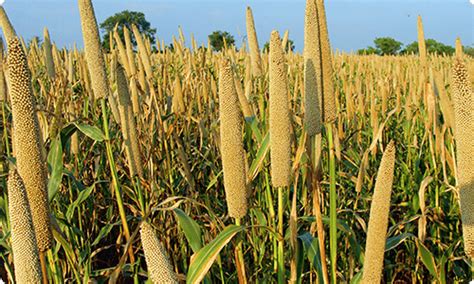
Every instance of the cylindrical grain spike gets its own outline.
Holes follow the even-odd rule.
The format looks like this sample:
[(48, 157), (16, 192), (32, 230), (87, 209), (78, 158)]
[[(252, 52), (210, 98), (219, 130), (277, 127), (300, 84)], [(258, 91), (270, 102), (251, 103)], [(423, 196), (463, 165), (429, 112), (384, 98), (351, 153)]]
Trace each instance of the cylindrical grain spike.
[(388, 145), (383, 155), (381, 163), (377, 175), (374, 192), (371, 205), (366, 244), (365, 257), (362, 283), (380, 283), (384, 259), (384, 255), (388, 225), (388, 220), (390, 205), (390, 201), (393, 181), (394, 167), (396, 150), (393, 140)]
[(274, 31), (271, 34), (270, 45), (269, 70), (270, 86), (269, 90), (270, 96), (270, 108), (269, 112), (270, 116), (270, 143), (271, 165), (271, 173), (272, 183), (274, 187), (285, 187), (290, 185), (291, 169), (291, 122), (288, 98), (287, 76), (287, 68), (284, 54), (278, 32)]
[(9, 82), (13, 122), (14, 142), (17, 161), (18, 172), (24, 181), (32, 214), (34, 227), (38, 245), (38, 249), (42, 252), (50, 248), (52, 239), (50, 227), (50, 218), (47, 185), (46, 164), (42, 159), (40, 133), (38, 119), (35, 110), (35, 103), (32, 90), (31, 81), (31, 77), (26, 58), (19, 40), (15, 38), (9, 42), (8, 48), (9, 50), (8, 63), (10, 84)]
[(43, 46), (46, 63), (46, 67), (48, 74), (53, 81), (56, 75), (55, 71), (55, 67), (53, 58), (52, 47), (49, 32), (46, 27), (45, 29), (44, 27), (44, 41)]
[(16, 37), (16, 33), (4, 9), (2, 5), (0, 5), (0, 25), (3, 31), (3, 33), (7, 42), (7, 43), (11, 40)]
[(420, 15), (418, 15), (417, 23), (418, 39), (418, 43), (420, 62), (422, 67), (425, 68), (427, 63), (427, 53), (423, 26), (422, 19)]
[(11, 242), (13, 254), (13, 258), (15, 269), (15, 279), (17, 283), (41, 283), (42, 279), (42, 275), (36, 238), (30, 208), (24, 183), (19, 175), (15, 170), (11, 170), (8, 179), (8, 201), (11, 232)]
[(148, 270), (149, 276), (154, 284), (169, 284), (178, 283), (178, 281), (172, 266), (169, 259), (168, 254), (163, 246), (157, 237), (153, 229), (149, 223), (143, 222), (141, 225), (140, 233), (142, 245)]
[(179, 114), (185, 112), (185, 107), (184, 102), (183, 93), (179, 76), (180, 75), (176, 76), (173, 85), (173, 95), (172, 106), (172, 110), (175, 114)]
[(7, 101), (8, 95), (7, 87), (7, 83), (5, 75), (4, 64), (4, 48), (3, 41), (0, 37), (0, 102)]
[(288, 46), (287, 47), (288, 43), (289, 37), (289, 32), (290, 31), (286, 30), (283, 37), (282, 42), (282, 47), (284, 51), (285, 52), (290, 50)]
[(463, 47), (461, 41), (461, 40), (458, 36), (456, 39), (455, 50), (455, 54), (457, 58), (462, 58), (463, 54)]
[(322, 92), (322, 78), (320, 49), (319, 38), (319, 28), (316, 4), (314, 0), (307, 0), (306, 5), (304, 35), (304, 95), (304, 124), (308, 135), (313, 136), (321, 132), (321, 126), (322, 112), (321, 108)]
[(242, 117), (236, 92), (230, 62), (225, 59), (221, 64), (219, 79), (219, 101), (220, 123), (221, 152), (224, 177), (224, 183), (229, 214), (233, 218), (241, 218), (245, 216), (247, 211), (246, 177), (245, 166), (245, 154), (242, 139)]
[(126, 148), (127, 157), (131, 176), (137, 175), (142, 178), (143, 174), (141, 160), (141, 156), (139, 148), (139, 144), (136, 124), (132, 109), (132, 105), (128, 88), (128, 84), (125, 76), (123, 67), (119, 64), (116, 71), (117, 88), (119, 103), (119, 110), (124, 141)]
[(242, 87), (241, 83), (238, 77), (235, 74), (234, 79), (234, 81), (236, 89), (238, 96), (239, 101), (241, 105), (243, 114), (244, 114), (244, 117), (251, 117), (254, 115), (250, 105)]
[(323, 86), (322, 97), (323, 122), (326, 123), (333, 122), (336, 118), (336, 112), (337, 114), (336, 106), (335, 93), (333, 84), (332, 53), (328, 33), (326, 15), (325, 11), (324, 0), (316, 0), (320, 39), (321, 60), (322, 68), (322, 81)]
[(139, 54), (142, 63), (146, 74), (149, 80), (153, 78), (153, 74), (149, 57), (143, 38), (138, 29), (135, 25), (132, 25), (132, 30), (134, 35), (137, 42)]
[(102, 46), (101, 48), (99, 33), (94, 10), (91, 0), (78, 0), (81, 22), (85, 51), (85, 55), (91, 79), (92, 88), (96, 99), (107, 97), (109, 94), (109, 90), (104, 58), (102, 52)]
[(129, 29), (125, 26), (123, 28), (124, 39), (127, 53), (131, 75), (133, 76), (133, 75), (137, 74), (137, 69), (135, 63), (135, 57), (132, 42)]
[(114, 39), (117, 45), (117, 49), (118, 49), (121, 62), (121, 63), (125, 69), (128, 76), (131, 76), (131, 72), (130, 70), (128, 58), (126, 49), (120, 37), (116, 27), (113, 32)]
[(459, 191), (464, 243), (464, 249), (467, 255), (474, 259), (474, 211), (472, 205), (474, 202), (474, 161), (471, 156), (474, 152), (474, 143), (472, 138), (472, 134), (474, 130), (474, 114), (473, 110), (474, 102), (467, 69), (464, 63), (461, 59), (456, 59), (454, 63), (452, 76), (454, 108), (455, 110), (455, 133), (457, 161), (457, 174)]
[(260, 52), (254, 20), (252, 11), (250, 7), (247, 7), (246, 14), (246, 19), (247, 35), (249, 48), (251, 59), (252, 72), (253, 76), (257, 77), (262, 74), (261, 63)]

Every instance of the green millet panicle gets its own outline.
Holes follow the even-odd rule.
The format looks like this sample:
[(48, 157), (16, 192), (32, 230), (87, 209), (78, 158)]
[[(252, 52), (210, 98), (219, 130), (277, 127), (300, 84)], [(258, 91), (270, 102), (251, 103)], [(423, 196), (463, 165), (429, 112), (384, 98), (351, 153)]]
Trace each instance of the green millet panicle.
[(39, 259), (39, 255), (29, 203), (28, 203), (26, 190), (23, 182), (16, 170), (11, 170), (8, 179), (8, 200), (10, 221), (11, 233), (11, 240), (15, 270), (15, 279), (17, 283), (41, 283), (42, 275)]
[(322, 115), (321, 105), (322, 99), (322, 77), (321, 56), (319, 40), (319, 28), (316, 4), (315, 0), (307, 0), (306, 5), (304, 35), (304, 51), (303, 55), (304, 59), (304, 124), (308, 135), (312, 136), (321, 133)]
[(473, 110), (474, 102), (467, 69), (464, 63), (461, 59), (457, 58), (454, 63), (452, 76), (453, 96), (455, 115), (455, 132), (457, 163), (457, 174), (460, 197), (460, 203), (464, 243), (464, 249), (467, 255), (474, 259), (474, 209), (472, 205), (474, 204), (474, 161), (472, 156), (474, 152), (474, 143), (472, 137), (474, 130), (474, 114)]
[(85, 51), (85, 56), (90, 74), (92, 87), (95, 98), (98, 99), (106, 97), (109, 95), (109, 90), (104, 58), (102, 53), (102, 49), (94, 10), (91, 0), (78, 0), (81, 22)]
[(270, 132), (271, 176), (273, 186), (278, 187), (289, 186), (291, 173), (291, 129), (290, 112), (288, 99), (287, 74), (287, 67), (284, 54), (278, 32), (274, 31), (271, 34), (270, 44), (269, 67), (270, 89), (269, 87), (270, 99), (270, 108), (269, 112), (270, 116)]
[(42, 158), (41, 149), (40, 130), (35, 108), (35, 102), (31, 85), (31, 77), (26, 58), (20, 42), (16, 37), (9, 42), (8, 48), (9, 50), (8, 61), (10, 84), (9, 82), (13, 122), (14, 143), (17, 162), (18, 171), (23, 180), (25, 185), (32, 214), (36, 237), (38, 244), (38, 249), (42, 252), (50, 248), (52, 239), (50, 227), (50, 217), (47, 186), (47, 174), (46, 165)]
[(7, 43), (11, 40), (16, 37), (16, 33), (4, 9), (2, 5), (0, 5), (0, 25), (3, 31), (3, 33), (7, 42)]
[(149, 276), (154, 284), (167, 284), (178, 283), (177, 278), (174, 271), (169, 259), (168, 255), (165, 249), (157, 237), (153, 229), (149, 223), (143, 222), (141, 226), (140, 234)]
[(45, 27), (44, 30), (44, 41), (43, 46), (46, 62), (46, 66), (48, 74), (52, 80), (53, 79), (54, 79), (56, 74), (55, 73), (55, 67), (53, 57), (51, 40), (50, 39), (49, 31)]
[(326, 16), (325, 11), (324, 0), (316, 0), (318, 20), (319, 27), (320, 43), (321, 58), (322, 70), (322, 82), (323, 86), (322, 97), (323, 122), (327, 123), (331, 122), (335, 120), (337, 112), (336, 107), (335, 95), (333, 83), (332, 55), (330, 43), (328, 33)]
[(242, 139), (242, 116), (236, 91), (232, 72), (229, 60), (223, 60), (221, 63), (219, 79), (219, 104), (220, 126), (221, 152), (224, 177), (224, 184), (229, 215), (235, 218), (241, 218), (245, 216), (247, 212), (246, 168), (245, 165), (245, 154)]
[(380, 283), (383, 267), (384, 255), (388, 225), (388, 220), (393, 179), (396, 149), (393, 141), (391, 141), (386, 148), (381, 161), (377, 175), (374, 192), (371, 205), (366, 244), (364, 267), (362, 283)]
[(262, 74), (260, 52), (254, 21), (253, 14), (251, 8), (247, 6), (246, 15), (246, 22), (248, 42), (251, 59), (252, 72), (253, 76), (257, 77)]
[(141, 157), (137, 132), (137, 128), (132, 109), (132, 103), (131, 103), (127, 80), (124, 73), (124, 68), (120, 65), (118, 65), (116, 72), (117, 89), (119, 102), (119, 110), (123, 136), (126, 149), (127, 157), (131, 176), (137, 175), (141, 178), (143, 175)]

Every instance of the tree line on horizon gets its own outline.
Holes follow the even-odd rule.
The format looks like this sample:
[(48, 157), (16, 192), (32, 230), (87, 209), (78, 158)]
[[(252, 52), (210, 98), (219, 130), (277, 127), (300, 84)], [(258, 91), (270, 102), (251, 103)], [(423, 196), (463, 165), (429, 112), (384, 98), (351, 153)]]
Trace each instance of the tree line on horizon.
[[(110, 35), (116, 27), (119, 35), (123, 39), (124, 35), (123, 28), (127, 27), (130, 31), (133, 24), (136, 26), (140, 32), (148, 37), (151, 44), (155, 44), (156, 40), (155, 36), (157, 29), (152, 27), (149, 21), (147, 21), (144, 13), (135, 11), (124, 10), (109, 17), (99, 25), (103, 33), (102, 47), (106, 50), (110, 50)], [(402, 42), (390, 37), (378, 37), (373, 41), (374, 45), (356, 51), (358, 55), (401, 55), (418, 54), (418, 42), (415, 41), (405, 46)], [(211, 48), (215, 51), (221, 51), (225, 45), (230, 46), (235, 45), (235, 37), (227, 31), (217, 30), (211, 33), (208, 37)], [(455, 52), (455, 47), (446, 45), (433, 39), (425, 39), (428, 53), (443, 55), (453, 55)], [(474, 58), (474, 46), (463, 46), (464, 53)], [(293, 40), (289, 39), (287, 45), (286, 50), (295, 51), (295, 45)], [(263, 52), (268, 51), (270, 42), (266, 42), (263, 46)], [(136, 42), (132, 35), (131, 39), (132, 43), (136, 48)], [(42, 39), (35, 37), (30, 41), (34, 40), (40, 43)], [(167, 48), (174, 49), (173, 43), (170, 43)]]

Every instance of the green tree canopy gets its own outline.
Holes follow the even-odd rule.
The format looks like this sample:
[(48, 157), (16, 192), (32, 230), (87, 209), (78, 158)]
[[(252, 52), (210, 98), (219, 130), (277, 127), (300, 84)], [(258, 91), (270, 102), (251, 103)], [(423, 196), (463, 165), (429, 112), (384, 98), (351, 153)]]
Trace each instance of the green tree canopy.
[(373, 54), (382, 55), (397, 55), (400, 50), (402, 46), (402, 43), (390, 37), (382, 37), (380, 38), (375, 38), (374, 43), (375, 47), (370, 46), (365, 49), (361, 49), (357, 51), (358, 54), (363, 55)]
[[(110, 43), (109, 39), (111, 33), (117, 25), (119, 36), (124, 40), (123, 33), (123, 27), (125, 26), (131, 31), (132, 23), (136, 26), (140, 32), (149, 38), (152, 44), (155, 43), (155, 36), (156, 30), (155, 28), (151, 28), (151, 24), (146, 20), (144, 13), (134, 11), (124, 10), (124, 11), (117, 13), (114, 15), (109, 17), (103, 22), (100, 25), (101, 30), (104, 32), (103, 40), (102, 44), (105, 49), (110, 49)], [(136, 41), (132, 35), (132, 44), (136, 47)]]
[(234, 45), (235, 41), (234, 37), (232, 35), (225, 31), (214, 31), (213, 33), (208, 36), (210, 41), (211, 47), (212, 45), (213, 50), (218, 51), (222, 50), (224, 46), (224, 38), (227, 45), (228, 46)]
[[(452, 55), (455, 53), (455, 48), (451, 46), (446, 45), (437, 41), (433, 39), (427, 39), (425, 41), (428, 53)], [(418, 42), (416, 41), (406, 46), (406, 48), (401, 52), (404, 54), (418, 54), (419, 52), (418, 46)]]
[[(294, 41), (290, 39), (288, 39), (287, 44), (285, 50), (286, 51), (290, 51), (288, 50), (294, 51), (295, 48)], [(266, 42), (263, 47), (263, 52), (268, 52), (269, 50), (269, 42)]]
[(377, 53), (380, 55), (397, 55), (400, 50), (402, 46), (402, 43), (392, 38), (388, 37), (383, 37), (381, 38), (377, 38), (374, 40), (375, 48), (377, 49)]

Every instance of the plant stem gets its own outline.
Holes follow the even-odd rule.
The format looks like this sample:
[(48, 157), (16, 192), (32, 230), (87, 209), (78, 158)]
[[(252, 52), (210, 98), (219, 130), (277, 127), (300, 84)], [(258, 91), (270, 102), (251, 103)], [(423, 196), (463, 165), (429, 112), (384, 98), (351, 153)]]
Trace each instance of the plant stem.
[[(106, 108), (105, 98), (101, 100), (101, 104), (103, 120), (103, 125), (105, 137), (107, 157), (109, 162), (110, 168), (112, 175), (112, 180), (115, 192), (118, 207), (124, 233), (127, 242), (130, 238), (130, 233), (127, 222), (126, 215), (123, 203), (118, 176), (115, 164), (111, 145), (110, 140), (110, 136), (108, 126), (108, 118)], [(130, 246), (128, 251), (131, 263), (134, 264), (135, 260), (132, 246)]]
[(283, 203), (283, 187), (278, 187), (278, 230), (279, 234), (278, 247), (278, 283), (280, 284), (285, 283), (285, 276), (284, 255), (284, 239), (283, 216), (283, 212), (284, 208)]
[(49, 283), (48, 278), (48, 273), (46, 261), (45, 254), (45, 252), (39, 252), (40, 264), (41, 264), (42, 276), (42, 280), (43, 284), (47, 284)]
[[(242, 241), (240, 238), (235, 248), (235, 259), (236, 257), (238, 276), (239, 280), (239, 284), (247, 284), (247, 281), (245, 269), (245, 264), (243, 254), (242, 245)], [(235, 223), (238, 227), (239, 226), (241, 225), (241, 221), (239, 217), (235, 219)]]
[(337, 200), (336, 185), (335, 160), (334, 145), (332, 129), (332, 125), (330, 123), (326, 124), (329, 153), (330, 194), (330, 247), (331, 269), (331, 282), (336, 284), (337, 277), (336, 273), (337, 265)]

